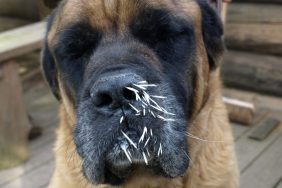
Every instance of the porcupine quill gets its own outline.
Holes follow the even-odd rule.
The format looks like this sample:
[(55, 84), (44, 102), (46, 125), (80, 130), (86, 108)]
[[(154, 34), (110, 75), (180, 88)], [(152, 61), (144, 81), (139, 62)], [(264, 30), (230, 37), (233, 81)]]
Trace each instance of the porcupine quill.
[[(148, 87), (157, 87), (157, 85), (155, 84), (150, 84), (146, 81), (141, 81), (136, 84), (132, 84), (137, 88), (131, 87), (127, 87), (125, 88), (133, 92), (134, 92), (136, 101), (140, 101), (141, 102), (142, 110), (140, 110), (132, 104), (127, 104), (137, 113), (134, 115), (138, 116), (142, 116), (141, 115), (145, 116), (149, 114), (150, 114), (155, 118), (157, 118), (167, 122), (171, 122), (176, 120), (175, 119), (169, 118), (167, 118), (159, 114), (160, 112), (167, 115), (175, 116), (175, 114), (169, 112), (158, 104), (153, 98), (160, 99), (165, 99), (168, 97), (157, 95), (150, 95), (147, 91)], [(150, 157), (150, 153), (149, 152), (147, 146), (151, 138), (152, 136), (153, 138), (153, 132), (151, 128), (150, 130), (150, 134), (145, 143), (143, 147), (146, 151), (148, 156)], [(144, 141), (145, 138), (148, 132), (148, 128), (145, 126), (143, 130), (143, 132), (139, 140), (139, 144)], [(130, 138), (127, 134), (122, 131), (122, 133), (124, 136), (132, 146), (136, 149), (139, 149), (136, 145)], [(130, 151), (123, 147), (122, 148), (129, 161), (132, 162), (131, 157)], [(162, 154), (162, 146), (161, 142), (157, 153), (158, 157)], [(146, 165), (148, 165), (148, 160), (146, 155), (144, 151), (142, 153)], [(122, 124), (125, 118), (123, 115), (120, 120), (120, 124)], [(148, 113), (145, 112), (148, 111)]]

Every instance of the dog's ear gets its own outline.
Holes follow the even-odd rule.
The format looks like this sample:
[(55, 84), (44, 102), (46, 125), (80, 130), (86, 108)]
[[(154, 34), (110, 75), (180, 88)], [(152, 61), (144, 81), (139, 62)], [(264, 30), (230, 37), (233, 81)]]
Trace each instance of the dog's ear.
[(198, 0), (201, 9), (202, 17), (202, 30), (203, 38), (208, 56), (210, 66), (212, 70), (219, 66), (219, 61), (220, 63), (225, 48), (223, 38), (223, 27), (222, 22), (217, 12), (216, 11), (210, 4), (207, 0)]
[(47, 30), (43, 48), (41, 54), (41, 67), (43, 74), (53, 93), (58, 100), (60, 100), (60, 97), (58, 83), (57, 76), (58, 78), (57, 71), (55, 61), (52, 54), (49, 49), (47, 37), (50, 30), (55, 17), (56, 11), (52, 11), (54, 12), (49, 16), (47, 24)]

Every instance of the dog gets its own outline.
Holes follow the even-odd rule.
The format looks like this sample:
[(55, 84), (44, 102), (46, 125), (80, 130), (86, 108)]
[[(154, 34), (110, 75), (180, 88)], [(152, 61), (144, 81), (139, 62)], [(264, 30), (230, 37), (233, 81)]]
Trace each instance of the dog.
[(222, 100), (220, 74), (220, 64), (224, 50), (222, 22), (216, 12), (206, 0), (63, 0), (48, 18), (47, 30), (42, 55), (42, 71), (53, 93), (60, 103), (60, 123), (57, 133), (57, 140), (55, 146), (56, 166), (49, 188), (109, 188), (113, 187), (128, 188), (239, 188), (239, 176), (232, 134), (225, 106)]

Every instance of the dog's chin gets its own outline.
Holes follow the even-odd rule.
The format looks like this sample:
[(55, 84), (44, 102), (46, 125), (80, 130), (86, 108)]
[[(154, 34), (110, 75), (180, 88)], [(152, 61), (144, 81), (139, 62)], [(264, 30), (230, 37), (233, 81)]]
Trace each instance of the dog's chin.
[[(129, 145), (127, 141), (122, 138), (119, 138), (118, 141), (114, 145), (112, 149), (107, 153), (106, 158), (106, 165), (109, 170), (115, 175), (120, 178), (124, 178), (127, 179), (130, 174), (136, 170), (141, 168), (146, 170), (151, 171), (157, 167), (158, 162), (157, 158), (154, 154), (153, 156), (154, 149), (152, 145), (148, 144), (146, 148), (141, 147), (137, 149), (131, 145)], [(131, 133), (131, 138), (135, 138), (132, 135)]]
[[(147, 174), (151, 174), (155, 176), (160, 176), (166, 178), (174, 178), (179, 177), (184, 175), (189, 165), (189, 160), (185, 152), (179, 151), (175, 148), (175, 145), (167, 146), (168, 151), (162, 151), (162, 153), (159, 152), (159, 147), (155, 147), (154, 142), (151, 142), (154, 144), (148, 144), (146, 148), (141, 147), (137, 149), (128, 143), (127, 140), (121, 137), (107, 152), (103, 158), (103, 160), (95, 161), (90, 161), (84, 160), (83, 168), (85, 177), (93, 184), (109, 184), (117, 186), (118, 185), (126, 184), (126, 181), (134, 174), (138, 174), (138, 171), (141, 170)], [(124, 151), (123, 146), (127, 149), (127, 154), (130, 156), (126, 156)], [(131, 133), (131, 137), (134, 141), (134, 135), (133, 137)], [(143, 158), (145, 154), (146, 159)]]

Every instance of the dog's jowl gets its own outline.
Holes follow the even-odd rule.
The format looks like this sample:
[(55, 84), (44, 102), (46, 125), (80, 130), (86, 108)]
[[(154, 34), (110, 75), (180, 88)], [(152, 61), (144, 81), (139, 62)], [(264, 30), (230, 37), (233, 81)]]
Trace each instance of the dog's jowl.
[(60, 123), (55, 150), (56, 158), (56, 168), (49, 188), (94, 188), (98, 187), (153, 188), (238, 188), (238, 174), (232, 136), (225, 108), (222, 102), (219, 75), (219, 64), (224, 49), (222, 39), (223, 32), (221, 22), (215, 10), (204, 0), (74, 0), (63, 0), (49, 18), (42, 58), (42, 67), (45, 77), (55, 96), (60, 102)]

